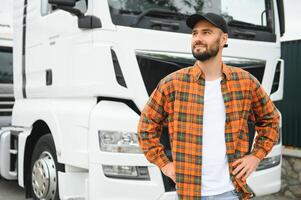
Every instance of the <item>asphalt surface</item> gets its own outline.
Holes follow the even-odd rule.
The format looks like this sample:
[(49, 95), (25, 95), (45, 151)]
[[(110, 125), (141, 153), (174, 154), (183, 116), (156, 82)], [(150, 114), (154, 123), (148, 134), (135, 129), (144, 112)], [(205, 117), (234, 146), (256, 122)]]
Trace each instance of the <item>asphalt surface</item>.
[[(24, 189), (20, 187), (16, 181), (7, 181), (0, 178), (0, 200), (32, 200), (30, 199), (26, 199), (25, 196)], [(252, 200), (289, 200), (286, 198), (280, 197), (276, 197), (269, 195), (266, 196), (253, 198), (255, 199)]]
[(25, 198), (25, 193), (23, 189), (23, 188), (20, 187), (16, 181), (7, 181), (3, 179), (0, 178), (0, 200), (31, 200)]

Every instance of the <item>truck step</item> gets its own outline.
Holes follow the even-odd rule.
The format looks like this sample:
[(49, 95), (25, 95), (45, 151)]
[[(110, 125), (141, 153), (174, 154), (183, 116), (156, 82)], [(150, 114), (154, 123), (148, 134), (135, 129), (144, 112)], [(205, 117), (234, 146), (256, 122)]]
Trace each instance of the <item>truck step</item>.
[(1, 176), (8, 180), (16, 180), (18, 177), (18, 139), (19, 133), (23, 131), (23, 129), (18, 127), (4, 127), (0, 128), (0, 176)]
[(13, 177), (17, 177), (18, 173), (17, 175), (17, 172), (15, 172), (9, 171), (9, 175)]
[(9, 151), (11, 155), (12, 154), (17, 155), (18, 151), (14, 149), (10, 149)]

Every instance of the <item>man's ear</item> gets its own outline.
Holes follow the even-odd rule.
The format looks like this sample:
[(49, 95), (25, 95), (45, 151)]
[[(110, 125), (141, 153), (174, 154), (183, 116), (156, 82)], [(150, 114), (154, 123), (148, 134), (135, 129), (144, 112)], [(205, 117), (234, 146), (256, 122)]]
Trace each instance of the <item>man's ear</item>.
[(227, 45), (228, 38), (228, 34), (227, 33), (223, 33), (222, 36), (222, 42), (223, 46), (222, 44), (223, 47), (226, 43)]

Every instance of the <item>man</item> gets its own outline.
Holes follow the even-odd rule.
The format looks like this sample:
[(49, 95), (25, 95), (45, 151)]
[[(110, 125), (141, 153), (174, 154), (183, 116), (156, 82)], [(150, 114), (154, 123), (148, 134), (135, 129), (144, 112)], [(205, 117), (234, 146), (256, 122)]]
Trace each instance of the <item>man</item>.
[[(176, 184), (179, 199), (191, 200), (208, 198), (212, 199), (249, 199), (252, 194), (245, 181), (257, 167), (259, 163), (271, 150), (278, 139), (279, 114), (271, 101), (256, 78), (242, 69), (225, 65), (222, 61), (222, 49), (227, 46), (228, 34), (227, 24), (221, 16), (211, 13), (202, 15), (196, 14), (190, 16), (185, 23), (192, 29), (192, 53), (196, 60), (194, 66), (182, 69), (169, 75), (162, 79), (150, 97), (141, 115), (138, 131), (140, 145), (147, 159), (158, 166), (164, 174), (172, 179)], [(163, 123), (168, 125), (173, 161), (169, 160), (164, 152), (164, 148), (160, 141)], [(258, 133), (252, 152), (247, 154), (249, 149), (248, 134), (248, 119), (253, 119)]]

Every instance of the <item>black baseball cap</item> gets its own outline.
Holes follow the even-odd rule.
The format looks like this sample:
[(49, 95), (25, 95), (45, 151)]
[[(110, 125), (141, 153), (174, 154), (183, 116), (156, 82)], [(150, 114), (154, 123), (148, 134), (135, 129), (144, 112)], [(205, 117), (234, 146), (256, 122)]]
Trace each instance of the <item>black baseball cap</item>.
[(224, 33), (228, 33), (228, 29), (227, 24), (224, 18), (221, 16), (214, 13), (207, 13), (203, 14), (194, 14), (189, 16), (186, 21), (187, 26), (191, 28), (192, 30), (195, 25), (195, 24), (201, 20), (205, 20), (212, 24), (223, 31)]

